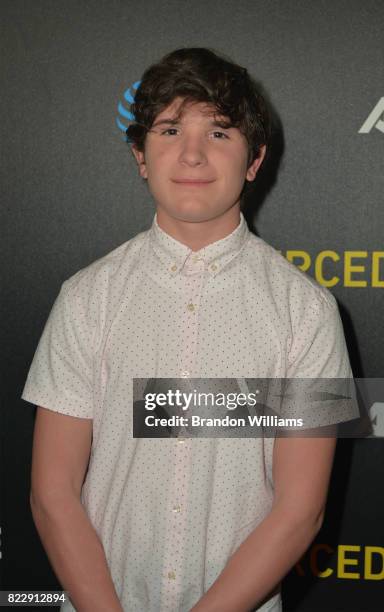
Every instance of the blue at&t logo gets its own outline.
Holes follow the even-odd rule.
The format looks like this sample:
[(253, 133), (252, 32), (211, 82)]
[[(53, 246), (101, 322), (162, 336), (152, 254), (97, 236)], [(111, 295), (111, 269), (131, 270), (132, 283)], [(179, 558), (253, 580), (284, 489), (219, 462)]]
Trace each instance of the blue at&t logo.
[(135, 119), (134, 115), (126, 108), (125, 103), (126, 101), (130, 106), (134, 101), (134, 94), (140, 85), (141, 81), (136, 81), (130, 88), (126, 89), (123, 95), (124, 101), (120, 101), (118, 104), (118, 112), (119, 114), (116, 118), (116, 123), (118, 127), (124, 134), (124, 141), (131, 142), (126, 135), (126, 131), (128, 127), (128, 123), (134, 121)]

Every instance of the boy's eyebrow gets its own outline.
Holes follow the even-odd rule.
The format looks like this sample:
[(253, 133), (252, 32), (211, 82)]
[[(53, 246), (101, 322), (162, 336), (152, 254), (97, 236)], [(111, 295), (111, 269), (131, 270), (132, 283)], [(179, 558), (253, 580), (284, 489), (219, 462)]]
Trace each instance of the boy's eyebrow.
[(165, 118), (154, 122), (152, 125), (152, 127), (154, 127), (160, 125), (166, 124), (170, 125), (174, 125), (178, 123), (179, 122), (177, 119)]
[[(152, 128), (160, 125), (174, 125), (179, 124), (179, 120), (177, 119), (167, 118), (163, 118), (163, 119), (156, 121), (152, 124)], [(214, 127), (220, 127), (224, 129), (228, 129), (228, 128), (232, 127), (230, 120), (224, 121), (226, 120), (211, 120), (210, 125)]]

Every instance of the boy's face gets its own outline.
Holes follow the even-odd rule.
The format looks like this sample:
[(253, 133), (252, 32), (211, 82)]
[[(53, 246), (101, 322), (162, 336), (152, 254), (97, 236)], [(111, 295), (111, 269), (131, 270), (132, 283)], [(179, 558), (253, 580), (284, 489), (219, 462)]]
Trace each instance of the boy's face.
[(169, 122), (175, 118), (177, 110), (182, 99), (177, 98), (155, 118), (151, 130), (147, 133), (144, 153), (137, 151), (133, 145), (132, 150), (139, 165), (140, 175), (148, 180), (149, 189), (161, 213), (181, 221), (200, 222), (211, 220), (226, 213), (234, 206), (240, 207), (240, 196), (245, 180), (253, 181), (266, 152), (263, 146), (260, 156), (247, 168), (248, 151), (246, 138), (238, 128), (224, 128), (214, 124), (215, 120), (219, 121), (225, 118), (213, 114), (212, 107), (202, 102), (188, 104), (178, 122), (173, 124)]

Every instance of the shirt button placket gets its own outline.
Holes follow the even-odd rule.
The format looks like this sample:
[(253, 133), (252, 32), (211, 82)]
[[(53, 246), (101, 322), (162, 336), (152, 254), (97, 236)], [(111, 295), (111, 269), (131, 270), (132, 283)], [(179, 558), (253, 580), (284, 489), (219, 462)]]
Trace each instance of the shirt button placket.
[(184, 371), (188, 377), (193, 370), (196, 362), (196, 355), (198, 331), (200, 301), (205, 267), (204, 260), (196, 256), (192, 255), (186, 263), (184, 267), (184, 271), (186, 279), (186, 302), (183, 327), (184, 337), (182, 344), (183, 352), (181, 356), (182, 362), (181, 372), (180, 377)]
[[(190, 485), (192, 449), (192, 439), (180, 437), (175, 441), (174, 454), (174, 470), (173, 479), (170, 487), (169, 508), (169, 530), (166, 540), (166, 549), (165, 581), (163, 593), (164, 610), (179, 610), (179, 598), (182, 592), (182, 580), (183, 562), (186, 557), (185, 545), (187, 541), (188, 518), (188, 509), (186, 505), (188, 497), (188, 489)], [(201, 292), (204, 278), (205, 261), (191, 257), (184, 266), (185, 290), (185, 306), (182, 315), (182, 328), (183, 332), (182, 343), (181, 365), (179, 377), (187, 378), (192, 377), (196, 362), (196, 353)]]

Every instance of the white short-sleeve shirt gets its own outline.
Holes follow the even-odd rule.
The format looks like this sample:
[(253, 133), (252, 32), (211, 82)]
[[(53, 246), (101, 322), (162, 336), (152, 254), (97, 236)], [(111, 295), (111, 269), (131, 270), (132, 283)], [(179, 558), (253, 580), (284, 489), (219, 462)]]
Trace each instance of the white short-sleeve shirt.
[[(132, 377), (252, 378), (307, 377), (352, 377), (343, 331), (335, 297), (290, 263), (272, 247), (249, 231), (242, 212), (239, 225), (230, 235), (195, 252), (160, 229), (155, 213), (151, 227), (65, 280), (53, 306), (35, 354), (22, 395), (23, 400), (72, 416), (93, 419), (93, 438), (90, 461), (82, 492), (82, 502), (103, 544), (115, 589), (126, 612), (188, 612), (221, 573), (232, 553), (271, 510), (274, 491), (272, 472), (273, 438), (137, 439), (132, 436)], [(281, 598), (279, 585), (256, 610), (281, 610)], [(68, 602), (61, 610), (75, 610)]]

